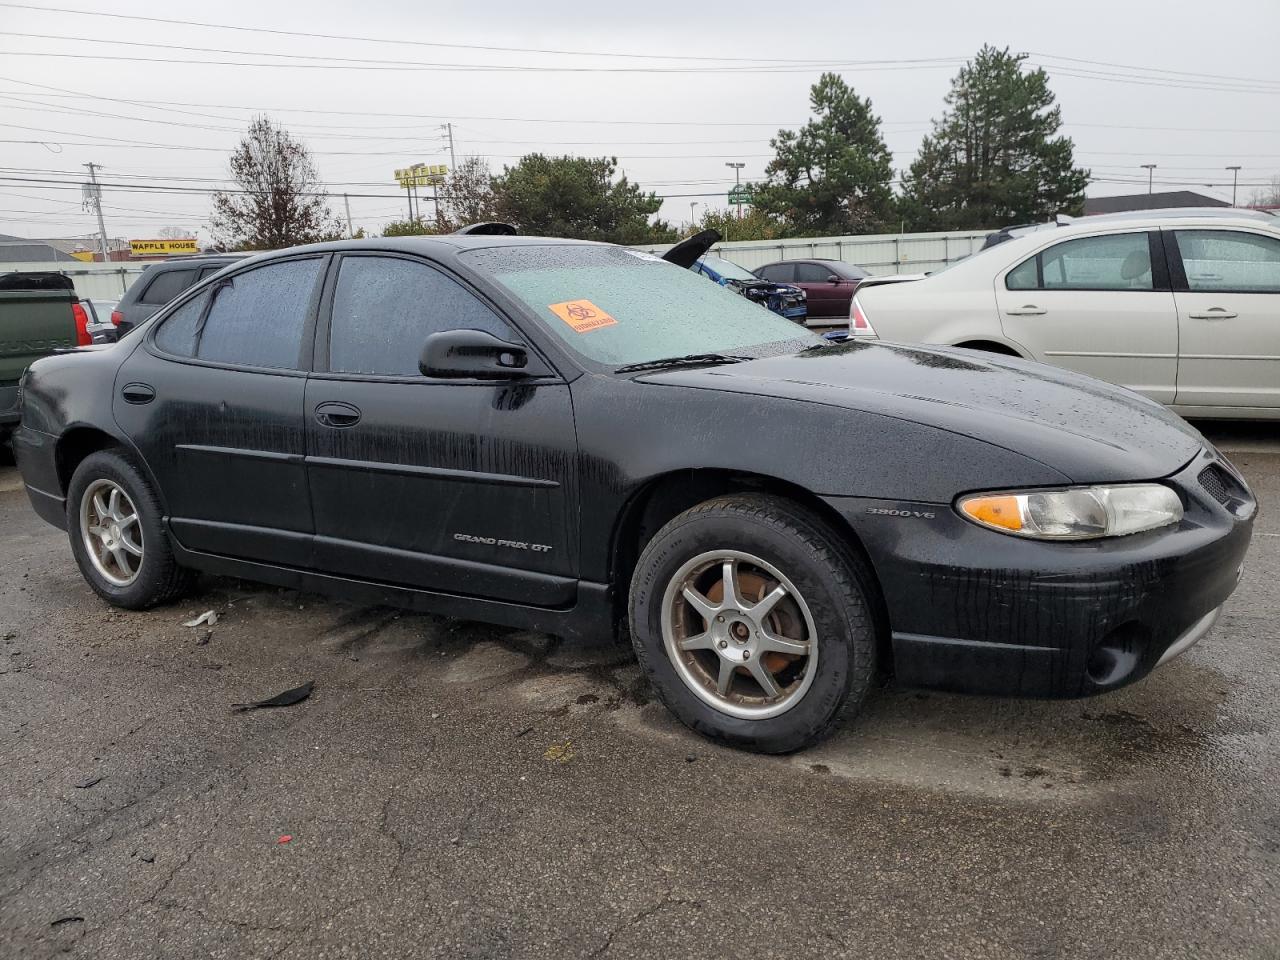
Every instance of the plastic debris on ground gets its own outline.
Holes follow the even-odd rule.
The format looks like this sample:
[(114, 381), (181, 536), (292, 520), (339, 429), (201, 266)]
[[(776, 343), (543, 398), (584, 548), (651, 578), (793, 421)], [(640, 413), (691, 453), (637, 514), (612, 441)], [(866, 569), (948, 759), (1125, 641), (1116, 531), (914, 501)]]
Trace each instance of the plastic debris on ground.
[(257, 709), (291, 706), (306, 700), (311, 694), (314, 688), (315, 681), (308, 681), (302, 685), (282, 692), (270, 698), (256, 702), (232, 704), (233, 712), (244, 712)]

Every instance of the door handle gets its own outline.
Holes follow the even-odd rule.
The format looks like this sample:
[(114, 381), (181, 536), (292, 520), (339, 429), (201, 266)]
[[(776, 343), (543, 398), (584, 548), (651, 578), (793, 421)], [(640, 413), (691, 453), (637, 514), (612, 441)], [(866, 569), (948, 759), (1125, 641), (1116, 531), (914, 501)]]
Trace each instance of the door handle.
[(1188, 317), (1192, 319), (1209, 320), (1218, 320), (1236, 318), (1238, 314), (1219, 307), (1214, 307), (1202, 312), (1189, 313)]
[(132, 382), (124, 385), (121, 389), (121, 397), (128, 403), (138, 405), (149, 403), (156, 398), (156, 391), (151, 385), (138, 382)]
[(324, 426), (338, 428), (350, 427), (358, 423), (361, 418), (361, 411), (353, 405), (347, 403), (335, 401), (320, 403), (315, 409), (315, 417), (318, 423)]
[(1047, 310), (1032, 304), (1027, 304), (1022, 307), (1014, 309), (1006, 309), (1005, 314), (1012, 316), (1028, 316), (1043, 315), (1047, 313)]

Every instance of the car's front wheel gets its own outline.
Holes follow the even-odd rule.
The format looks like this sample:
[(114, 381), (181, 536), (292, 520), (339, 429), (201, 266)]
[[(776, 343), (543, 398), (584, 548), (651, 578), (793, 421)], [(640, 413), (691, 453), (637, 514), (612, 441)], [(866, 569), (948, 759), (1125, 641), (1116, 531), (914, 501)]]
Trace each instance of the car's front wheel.
[(144, 609), (176, 598), (189, 585), (193, 574), (177, 565), (163, 526), (163, 514), (156, 495), (139, 470), (128, 458), (113, 450), (100, 450), (83, 459), (73, 474), (67, 497), (67, 528), (73, 554), (85, 580), (97, 594), (114, 605), (130, 609)]
[(631, 633), (636, 653), (662, 701), (690, 728), (733, 745), (772, 754), (797, 750), (819, 739), (846, 707), (860, 706), (874, 677), (876, 649), (870, 574), (838, 536), (814, 513), (780, 497), (753, 494), (720, 497), (694, 507), (669, 521), (646, 546), (633, 577), (630, 598)]

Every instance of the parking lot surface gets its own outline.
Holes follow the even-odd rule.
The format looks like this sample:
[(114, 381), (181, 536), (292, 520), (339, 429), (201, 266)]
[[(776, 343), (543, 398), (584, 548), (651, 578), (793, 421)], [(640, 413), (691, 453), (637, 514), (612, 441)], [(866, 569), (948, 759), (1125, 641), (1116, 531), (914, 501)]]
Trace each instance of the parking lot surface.
[[(821, 746), (787, 758), (760, 757), (719, 748), (683, 730), (649, 694), (625, 646), (581, 644), (484, 625), (354, 605), (213, 577), (178, 605), (137, 614), (107, 608), (80, 579), (63, 535), (35, 518), (11, 466), (0, 470), (0, 957), (348, 957), (1280, 957), (1280, 525), (1280, 427), (1201, 425), (1250, 478), (1263, 506), (1242, 584), (1212, 636), (1141, 683), (1099, 699), (1053, 702), (978, 699), (886, 687)], [(314, 694), (296, 706), (239, 713), (230, 708), (315, 680)], [(210, 608), (220, 618), (212, 628), (181, 625)]]

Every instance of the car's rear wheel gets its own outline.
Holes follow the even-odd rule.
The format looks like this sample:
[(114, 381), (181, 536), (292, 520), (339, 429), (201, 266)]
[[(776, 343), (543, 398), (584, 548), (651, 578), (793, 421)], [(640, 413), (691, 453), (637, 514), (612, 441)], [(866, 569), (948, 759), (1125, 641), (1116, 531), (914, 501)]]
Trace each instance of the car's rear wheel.
[(871, 576), (841, 539), (815, 514), (778, 496), (732, 495), (705, 502), (672, 519), (648, 543), (638, 563), (630, 594), (631, 633), (637, 655), (661, 699), (690, 728), (733, 745), (770, 753), (795, 751), (819, 739), (846, 707), (857, 707), (865, 697), (875, 672), (876, 642), (870, 600)]
[(193, 575), (177, 564), (162, 524), (162, 511), (152, 488), (132, 462), (113, 449), (92, 453), (76, 468), (67, 492), (67, 528), (73, 554), (82, 574), (94, 591), (114, 605), (131, 609), (144, 609), (173, 599), (189, 586)]

